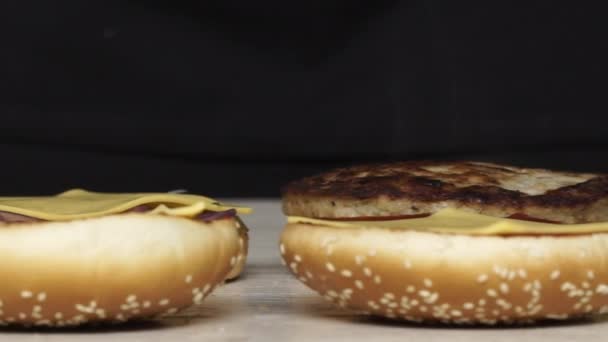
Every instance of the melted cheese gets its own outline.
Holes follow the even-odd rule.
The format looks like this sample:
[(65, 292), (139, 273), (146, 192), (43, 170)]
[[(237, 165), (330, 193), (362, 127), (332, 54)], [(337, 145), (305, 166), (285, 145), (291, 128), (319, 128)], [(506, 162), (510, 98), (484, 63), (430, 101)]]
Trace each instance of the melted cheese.
[(456, 209), (444, 209), (428, 217), (398, 220), (372, 221), (340, 221), (324, 220), (292, 216), (287, 219), (289, 223), (299, 223), (340, 228), (381, 228), (411, 230), (439, 233), (476, 235), (523, 235), (550, 234), (584, 234), (604, 232), (608, 232), (608, 222), (577, 224), (556, 224), (526, 221), (488, 216)]
[(156, 208), (149, 213), (188, 217), (192, 217), (206, 210), (219, 211), (234, 209), (239, 213), (249, 213), (252, 209), (224, 204), (207, 197), (190, 194), (160, 193), (98, 193), (75, 189), (53, 196), (23, 197), (0, 197), (0, 211), (13, 213), (50, 221), (58, 221), (88, 218), (120, 213), (127, 211), (141, 205), (151, 205)]

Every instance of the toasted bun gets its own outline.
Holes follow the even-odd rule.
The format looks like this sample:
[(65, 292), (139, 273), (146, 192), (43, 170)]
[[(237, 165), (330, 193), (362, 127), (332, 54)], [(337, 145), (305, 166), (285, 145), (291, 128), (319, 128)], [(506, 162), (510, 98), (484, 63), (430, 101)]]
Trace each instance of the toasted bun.
[(374, 228), (337, 228), (304, 224), (288, 224), (282, 235), (280, 248), (283, 260), (295, 276), (326, 299), (343, 307), (374, 315), (419, 322), (424, 321), (463, 324), (487, 324), (525, 322), (556, 319), (560, 320), (608, 312), (608, 270), (605, 265), (608, 258), (608, 234), (590, 234), (574, 236), (518, 236), (514, 237), (454, 235)]
[(237, 217), (236, 220), (238, 221), (234, 224), (238, 227), (239, 241), (239, 246), (240, 250), (238, 258), (236, 264), (227, 276), (227, 280), (234, 280), (241, 276), (244, 270), (247, 260), (249, 245), (249, 238), (248, 229), (244, 223)]
[(448, 207), (463, 209), (491, 216), (506, 217), (513, 215), (524, 215), (540, 219), (567, 223), (608, 222), (608, 175), (600, 174), (563, 172), (540, 169), (533, 169), (479, 162), (467, 162), (414, 161), (385, 164), (356, 166), (334, 170), (292, 182), (283, 189), (283, 208), (286, 215), (325, 218), (369, 217), (431, 214)]
[(92, 322), (117, 322), (172, 313), (200, 302), (219, 284), (223, 282), (228, 274), (244, 257), (243, 242), (236, 228), (237, 222), (234, 218), (222, 219), (207, 223), (176, 217), (133, 213), (64, 222), (36, 222), (0, 225), (0, 325), (72, 326)]

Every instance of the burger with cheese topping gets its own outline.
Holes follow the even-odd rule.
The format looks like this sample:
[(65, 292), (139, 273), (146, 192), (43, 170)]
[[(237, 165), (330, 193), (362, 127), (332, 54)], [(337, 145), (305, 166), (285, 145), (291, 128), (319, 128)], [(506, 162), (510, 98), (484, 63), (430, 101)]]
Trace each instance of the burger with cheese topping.
[(476, 162), (446, 162), (416, 161), (342, 168), (292, 182), (283, 189), (283, 206), (288, 222), (280, 241), (281, 255), (289, 270), (303, 283), (336, 305), (361, 313), (407, 321), (458, 324), (489, 324), (529, 323), (544, 320), (564, 320), (608, 313), (608, 175), (602, 174), (561, 172)]
[(82, 190), (73, 190), (55, 196), (43, 197), (0, 197), (0, 325), (63, 327), (102, 322), (121, 322), (175, 313), (187, 307), (198, 304), (220, 284), (241, 274), (246, 259), (248, 242), (247, 229), (238, 217), (238, 213), (248, 213), (250, 209), (223, 204), (206, 197), (188, 194), (149, 193), (129, 194), (94, 193)]

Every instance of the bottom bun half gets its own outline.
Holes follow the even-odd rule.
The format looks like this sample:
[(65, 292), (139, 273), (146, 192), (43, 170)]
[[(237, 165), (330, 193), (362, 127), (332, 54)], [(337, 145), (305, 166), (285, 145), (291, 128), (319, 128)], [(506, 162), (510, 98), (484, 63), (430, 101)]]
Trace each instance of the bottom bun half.
[(224, 281), (231, 270), (244, 258), (241, 238), (236, 219), (224, 219), (206, 223), (177, 217), (143, 214), (122, 214), (105, 217), (65, 222), (24, 223), (0, 226), (0, 325), (71, 326), (95, 322), (123, 322), (128, 320), (174, 313), (181, 309), (200, 303), (216, 286)]
[(456, 324), (530, 323), (542, 320), (563, 320), (598, 314), (608, 313), (608, 233), (571, 236), (474, 236), (441, 234), (377, 228), (340, 228), (302, 224), (288, 224), (282, 235), (280, 247), (284, 263), (299, 280), (328, 300), (341, 307), (372, 315), (417, 322), (438, 322)]

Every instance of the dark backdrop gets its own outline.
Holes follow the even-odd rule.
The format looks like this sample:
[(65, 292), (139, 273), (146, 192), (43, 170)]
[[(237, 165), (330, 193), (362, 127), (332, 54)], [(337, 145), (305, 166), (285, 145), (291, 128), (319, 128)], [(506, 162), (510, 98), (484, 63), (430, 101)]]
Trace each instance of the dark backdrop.
[(75, 186), (107, 191), (160, 191), (181, 187), (215, 196), (274, 196), (286, 181), (333, 166), (362, 162), (418, 158), (476, 159), (502, 161), (522, 165), (608, 172), (607, 39), (605, 12), (598, 5), (565, 1), (490, 2), (486, 1), (394, 0), (295, 0), (172, 0), (62, 0), (52, 1), (4, 0), (0, 5), (0, 91), (2, 178), (1, 194), (53, 193)]

